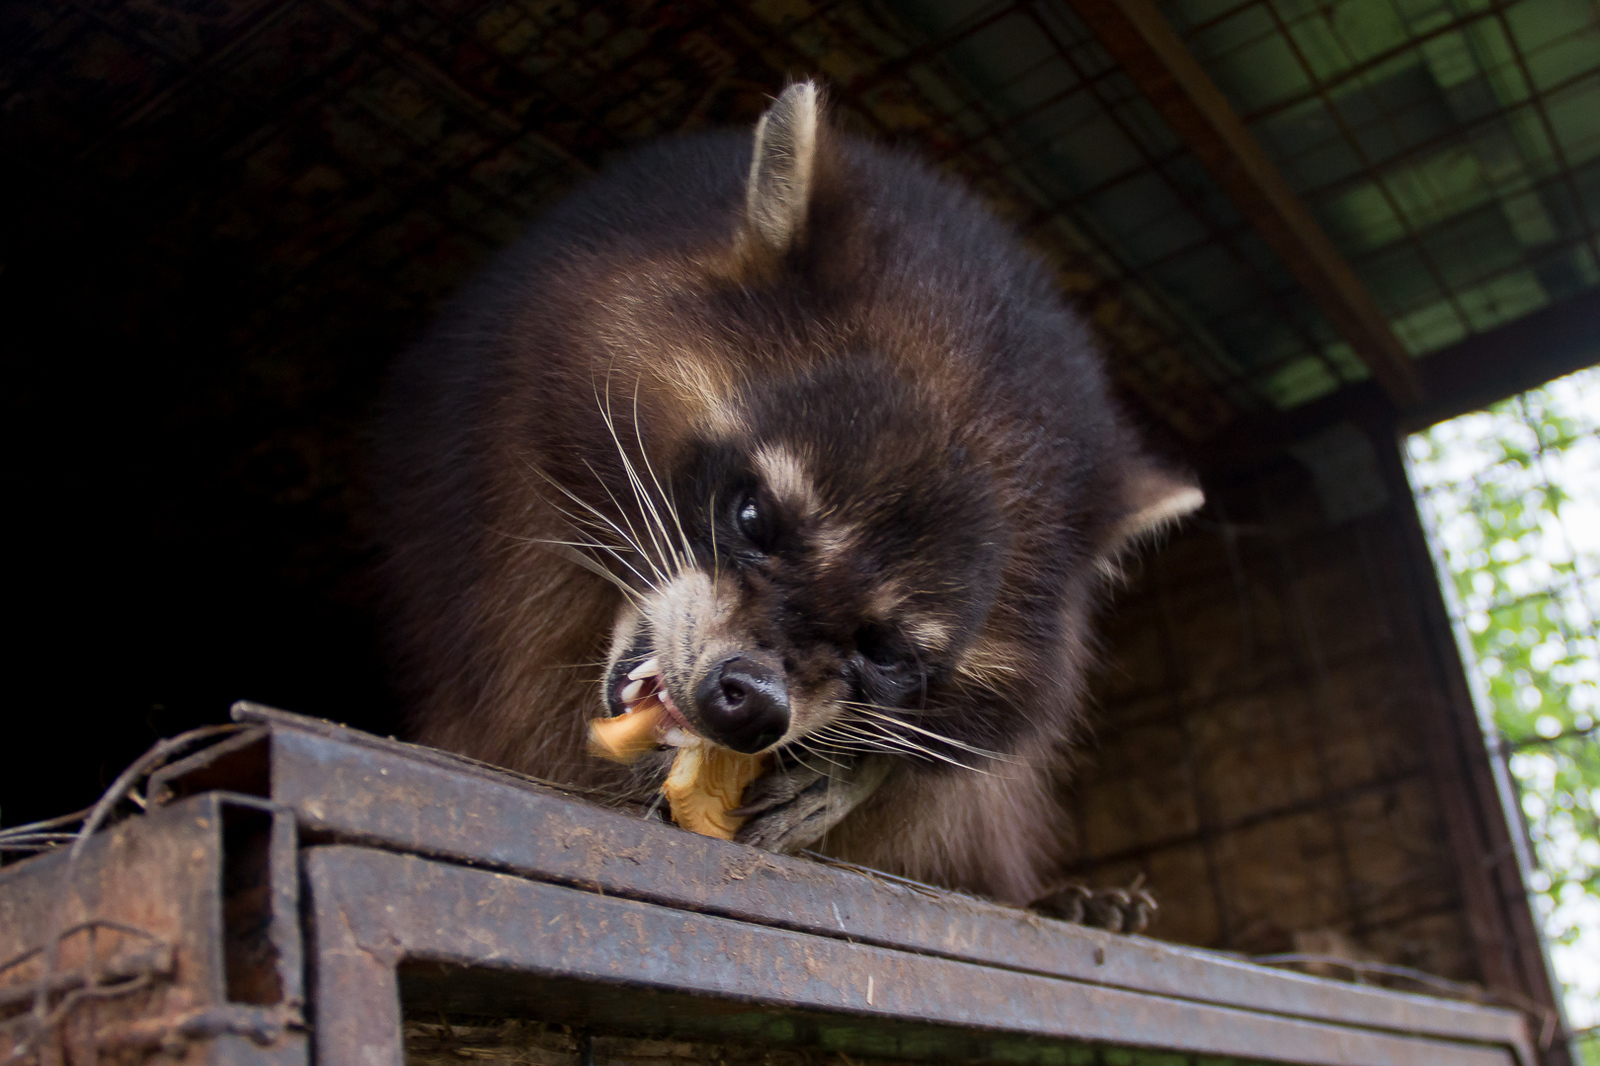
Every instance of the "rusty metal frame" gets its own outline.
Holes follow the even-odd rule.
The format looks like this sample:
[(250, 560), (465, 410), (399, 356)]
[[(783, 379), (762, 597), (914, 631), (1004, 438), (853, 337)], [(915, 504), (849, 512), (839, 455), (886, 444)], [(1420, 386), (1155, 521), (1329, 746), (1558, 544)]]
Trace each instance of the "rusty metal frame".
[(1419, 629), (1437, 679), (1434, 699), (1422, 701), (1428, 735), (1438, 739), (1429, 754), (1434, 781), (1444, 804), (1446, 827), (1462, 878), (1463, 895), (1481, 965), (1490, 986), (1517, 991), (1540, 1008), (1563, 1030), (1548, 1059), (1555, 1064), (1574, 1061), (1566, 1046), (1564, 1010), (1530, 901), (1516, 835), (1521, 829), (1516, 803), (1489, 747), (1473, 698), (1421, 519), (1404, 467), (1402, 437), (1391, 427), (1379, 427), (1378, 468), (1395, 497), (1407, 501), (1396, 509), (1405, 551), (1390, 561), (1414, 600), (1416, 611), (1410, 623)]
[[(798, 1015), (807, 1027), (833, 1024), (828, 1045), (841, 1051), (866, 1051), (870, 1022), (888, 1027), (903, 1054), (951, 1041), (981, 1045), (1007, 1036), (1138, 1045), (1173, 1051), (1321, 1063), (1433, 1063), (1457, 1066), (1513, 1062), (1511, 1050), (1260, 1013), (936, 955), (766, 926), (367, 848), (333, 846), (311, 849), (306, 864), (317, 987), (340, 988), (345, 1006), (316, 1027), (317, 1060), (401, 1066), (402, 965), (423, 964), (408, 998), (419, 1009), (451, 1006), (451, 981), (471, 979), (437, 964), (603, 986), (583, 1001), (588, 1023), (627, 1019), (626, 999), (644, 992), (685, 999), (652, 1012), (676, 1033), (717, 1030), (716, 1022), (731, 1006), (746, 1026), (772, 1010)], [(515, 983), (495, 998), (504, 1005), (547, 1015), (549, 990)], [(694, 996), (723, 1000), (724, 1008), (695, 1019), (689, 1004)], [(376, 897), (396, 901), (387, 907), (362, 906)], [(609, 1002), (613, 1017), (592, 1017)]]
[[(408, 1011), (511, 1015), (634, 1035), (797, 1044), (871, 1055), (1055, 1062), (1065, 1047), (1103, 1045), (1333, 1066), (1537, 1064), (1522, 1017), (1514, 1011), (1333, 982), (1245, 963), (1229, 956), (1076, 926), (858, 869), (776, 855), (696, 835), (453, 756), (250, 705), (234, 709), (248, 728), (152, 774), (147, 791), (153, 810), (94, 838), (75, 879), (82, 918), (138, 924), (176, 952), (177, 966), (154, 967), (160, 987), (64, 1021), (60, 1049), (134, 1047), (161, 1057), (282, 1064), (400, 1066), (405, 1056), (401, 1022)], [(0, 873), (0, 948), (35, 935), (60, 887), (64, 855), (57, 853)], [(310, 1037), (300, 1023), (302, 956)]]
[(1296, 409), (1241, 420), (1207, 444), (1194, 448), (1190, 458), (1209, 480), (1235, 480), (1278, 458), (1290, 444), (1344, 420), (1369, 427), (1375, 438), (1411, 432), (1507, 398), (1567, 374), (1595, 365), (1600, 355), (1600, 293), (1586, 291), (1414, 361), (1428, 397), (1421, 405), (1397, 410), (1371, 382), (1357, 384)]
[[(0, 1062), (29, 1058), (33, 1011), (47, 1009), (45, 1050), (58, 1061), (96, 1061), (98, 1056), (156, 1056), (168, 1060), (285, 1066), (306, 1062), (298, 901), (297, 848), (294, 819), (257, 797), (211, 792), (156, 810), (90, 838), (72, 869), (66, 849), (0, 870)], [(48, 948), (51, 938), (60, 944), (53, 958)]]
[[(304, 853), (312, 982), (317, 1006), (337, 995), (336, 1011), (315, 1010), (318, 1061), (398, 1061), (398, 989), (411, 989), (413, 1006), (461, 1006), (461, 988), (474, 989), (470, 1001), (531, 1010), (552, 991), (528, 992), (528, 980), (560, 978), (614, 990), (619, 985), (722, 1001), (709, 1017), (724, 1019), (736, 1004), (859, 1026), (887, 1026), (915, 1044), (919, 1027), (1009, 1034), (1013, 1039), (1094, 1041), (1309, 1063), (1535, 1062), (1521, 1019), (1515, 1012), (1307, 978), (1211, 953), (1071, 925), (924, 886), (698, 837), (458, 758), (243, 704), (235, 715), (261, 728), (171, 767), (152, 785), (172, 800), (227, 778), (254, 777), (276, 809), (293, 811), (303, 839), (317, 844)], [(616, 997), (597, 995), (568, 1005), (591, 1013)], [(419, 964), (467, 967), (447, 979)], [(689, 1025), (682, 1007), (661, 1013)]]

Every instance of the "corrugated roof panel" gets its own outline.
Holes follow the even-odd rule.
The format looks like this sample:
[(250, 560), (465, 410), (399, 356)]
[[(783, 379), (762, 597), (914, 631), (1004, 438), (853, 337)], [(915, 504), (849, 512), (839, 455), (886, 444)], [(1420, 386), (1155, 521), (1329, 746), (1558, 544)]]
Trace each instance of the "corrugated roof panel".
[[(990, 123), (989, 146), (1054, 199), (1049, 206), (1111, 257), (1116, 274), (1149, 293), (1199, 342), (1199, 350), (1224, 356), (1203, 361), (1229, 390), (1244, 386), (1255, 404), (1275, 406), (1366, 375), (1364, 366), (1328, 355), (1335, 334), (1191, 153), (1065, 3), (1001, 4), (943, 2), (914, 5), (908, 1), (893, 8), (923, 38), (914, 47), (979, 91)], [(1281, 73), (1294, 73), (1294, 61), (1257, 12), (1252, 22), (1225, 19), (1216, 29), (1220, 48), (1271, 48)], [(1253, 64), (1266, 101), (1294, 93), (1258, 63)], [(1271, 381), (1267, 375), (1292, 363), (1299, 368)], [(1041, 56), (1038, 42), (1045, 42), (1055, 57)], [(1314, 373), (1301, 364), (1309, 359), (1319, 368)], [(963, 36), (962, 26), (983, 28)]]
[[(59, 146), (82, 130), (136, 129), (142, 151), (232, 153), (241, 185), (263, 189), (224, 226), (239, 239), (269, 245), (258, 258), (278, 284), (309, 285), (317, 265), (347, 254), (384, 266), (415, 259), (418, 292), (434, 293), (449, 261), (496, 246), (562, 189), (639, 138), (671, 129), (750, 118), (783, 72), (819, 69), (834, 78), (838, 108), (874, 136), (902, 139), (970, 181), (1053, 258), (1063, 284), (1110, 336), (1119, 374), (1176, 424), (1202, 437), (1238, 410), (1291, 405), (1368, 373), (1298, 283), (1064, 0), (888, 0), (882, 4), (758, 0), (748, 5), (636, 5), (618, 11), (497, 1), (470, 11), (442, 5), (354, 8), (292, 0), (249, 15), (251, 45), (208, 55), (204, 71), (191, 70), (197, 41), (245, 32), (204, 14), (181, 42), (128, 5), (37, 18), (52, 42), (19, 61), (16, 81), (50, 106), (18, 110), (17, 145), (43, 138)], [(1183, 38), (1346, 257), (1410, 352), (1423, 353), (1600, 283), (1600, 13), (1586, 0), (1158, 0)], [(132, 173), (113, 136), (68, 146), (99, 175)]]
[(1434, 350), (1464, 339), (1468, 334), (1469, 315), (1458, 311), (1455, 301), (1438, 300), (1423, 304), (1391, 320), (1392, 326), (1403, 345), (1413, 354)]
[(1303, 357), (1278, 366), (1263, 377), (1263, 387), (1276, 405), (1282, 408), (1291, 408), (1333, 392), (1340, 384), (1339, 378), (1331, 371), (1324, 360), (1310, 357)]
[[(1596, 173), (1573, 169), (1600, 154), (1600, 20), (1594, 4), (1576, 0), (1525, 0), (1499, 8), (1486, 2), (1254, 0), (1228, 8), (1195, 0), (1170, 0), (1164, 8), (1186, 41), (1356, 268), (1408, 349), (1418, 355), (1495, 326), (1600, 282), (1595, 272)], [(1279, 61), (1284, 49), (1295, 53), (1295, 72), (1279, 73)]]

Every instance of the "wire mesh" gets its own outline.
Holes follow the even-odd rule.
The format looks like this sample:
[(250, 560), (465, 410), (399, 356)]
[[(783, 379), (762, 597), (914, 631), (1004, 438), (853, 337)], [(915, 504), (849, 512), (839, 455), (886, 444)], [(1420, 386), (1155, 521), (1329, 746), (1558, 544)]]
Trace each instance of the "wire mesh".
[(1449, 849), (1438, 828), (1442, 815), (1425, 750), (1415, 738), (1419, 703), (1430, 698), (1425, 654), (1393, 567), (1398, 554), (1391, 499), (1378, 495), (1362, 516), (1331, 524), (1304, 476), (1281, 470), (1212, 494), (1213, 515), (1143, 566), (1108, 620), (1109, 663), (1097, 685), (1094, 729), (1074, 786), (1077, 877), (1116, 882), (1144, 872), (1164, 905), (1156, 936), (1252, 954), (1313, 954), (1319, 937), (1335, 936), (1354, 952), (1348, 958), (1411, 967), (1456, 980), (1478, 980)]
[[(1367, 376), (1365, 367), (1063, 0), (961, 0), (935, 5), (886, 0), (604, 5), (418, 0), (395, 4), (262, 0), (218, 9), (82, 4), (14, 9), (6, 18), (7, 146), (30, 166), (56, 167), (148, 216), (203, 229), (249, 249), (264, 314), (327, 328), (352, 295), (412, 317), (440, 298), (544, 206), (625, 146), (661, 132), (752, 119), (786, 76), (821, 72), (856, 128), (907, 144), (966, 177), (1028, 232), (1108, 340), (1119, 379), (1183, 436), (1204, 440), (1241, 411), (1293, 406)], [(1166, 14), (1348, 257), (1413, 353), (1428, 352), (1600, 283), (1600, 15), (1585, 0), (1354, 0), (1332, 5), (1299, 0), (1167, 0)], [(262, 340), (277, 351), (305, 345), (302, 335)]]
[(1600, 198), (1600, 120), (1600, 12), (1592, 3), (1540, 0), (1506, 3), (1391, 0), (1336, 5), (1297, 0), (1257, 0), (1220, 9), (1200, 0), (1173, 0), (1164, 7), (1199, 58), (1363, 277), (1413, 354), (1427, 353), (1593, 286), (1597, 281), (1595, 225)]

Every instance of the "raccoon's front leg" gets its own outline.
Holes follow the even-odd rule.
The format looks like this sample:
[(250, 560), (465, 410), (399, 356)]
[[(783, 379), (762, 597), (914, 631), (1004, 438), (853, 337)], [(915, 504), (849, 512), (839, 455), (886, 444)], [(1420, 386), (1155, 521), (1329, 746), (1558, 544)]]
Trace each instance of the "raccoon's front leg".
[(892, 761), (881, 756), (866, 756), (846, 765), (830, 764), (826, 773), (798, 764), (769, 772), (748, 786), (740, 812), (748, 817), (735, 840), (776, 852), (793, 853), (811, 846), (878, 788), (888, 773)]

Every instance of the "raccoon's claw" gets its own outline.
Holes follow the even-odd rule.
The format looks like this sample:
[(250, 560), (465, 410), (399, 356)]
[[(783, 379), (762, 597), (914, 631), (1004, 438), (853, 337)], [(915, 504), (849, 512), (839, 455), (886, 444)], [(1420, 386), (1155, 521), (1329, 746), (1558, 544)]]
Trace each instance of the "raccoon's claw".
[(1030, 904), (1030, 908), (1045, 915), (1073, 923), (1124, 933), (1139, 933), (1149, 926), (1159, 908), (1151, 893), (1142, 887), (1142, 876), (1127, 888), (1093, 889), (1080, 885), (1069, 885)]
[(786, 770), (775, 770), (754, 781), (745, 792), (743, 806), (732, 812), (747, 819), (735, 837), (737, 841), (769, 850), (788, 852), (801, 850), (820, 837), (833, 822), (827, 819), (829, 777), (801, 766)]
[(778, 852), (794, 853), (812, 845), (877, 789), (887, 772), (886, 761), (866, 758), (849, 767), (838, 767), (826, 774), (801, 766), (775, 770), (754, 781), (745, 793), (743, 806), (735, 812), (748, 818), (735, 837), (738, 842)]

